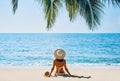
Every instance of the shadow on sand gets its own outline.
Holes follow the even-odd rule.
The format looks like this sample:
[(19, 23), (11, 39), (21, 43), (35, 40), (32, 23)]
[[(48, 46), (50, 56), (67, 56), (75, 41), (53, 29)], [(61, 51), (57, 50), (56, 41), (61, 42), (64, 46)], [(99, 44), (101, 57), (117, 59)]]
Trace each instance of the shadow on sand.
[[(81, 78), (90, 79), (92, 77), (90, 76), (84, 76), (72, 75), (70, 76), (66, 74), (67, 75), (61, 76), (67, 78), (68, 77), (77, 78)], [(56, 76), (51, 76), (54, 77), (58, 77)]]
[(90, 76), (82, 76), (74, 75), (68, 76), (70, 75), (66, 75), (62, 77), (68, 77), (79, 78), (84, 78), (88, 79), (92, 77)]

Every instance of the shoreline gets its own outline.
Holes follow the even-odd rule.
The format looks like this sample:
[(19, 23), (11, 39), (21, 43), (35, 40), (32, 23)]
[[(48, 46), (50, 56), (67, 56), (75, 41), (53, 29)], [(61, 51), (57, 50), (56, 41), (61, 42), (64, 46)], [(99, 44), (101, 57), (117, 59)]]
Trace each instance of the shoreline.
[[(120, 66), (114, 66), (100, 65), (79, 65), (75, 66), (71, 65), (67, 65), (68, 68), (74, 70), (75, 68), (75, 70), (79, 68), (80, 69), (119, 69), (120, 71)], [(53, 67), (51, 66), (10, 66), (0, 65), (0, 69), (50, 69)]]

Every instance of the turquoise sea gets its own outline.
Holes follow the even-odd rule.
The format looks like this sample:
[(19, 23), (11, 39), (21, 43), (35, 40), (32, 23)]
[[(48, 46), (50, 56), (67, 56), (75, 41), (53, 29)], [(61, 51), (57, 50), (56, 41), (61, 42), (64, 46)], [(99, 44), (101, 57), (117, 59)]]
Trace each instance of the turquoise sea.
[(67, 54), (66, 55), (65, 59), (67, 60), (67, 64), (72, 65), (96, 65), (103, 66), (101, 65), (110, 66), (120, 66), (120, 33), (100, 33), (102, 34), (94, 33), (93, 34), (87, 33), (60, 33), (36, 33), (1, 33), (0, 36), (0, 66), (19, 66), (17, 67), (26, 66), (31, 66), (35, 67), (42, 66), (50, 66), (52, 65), (52, 61), (54, 58), (53, 54), (55, 50), (60, 48), (65, 50)]

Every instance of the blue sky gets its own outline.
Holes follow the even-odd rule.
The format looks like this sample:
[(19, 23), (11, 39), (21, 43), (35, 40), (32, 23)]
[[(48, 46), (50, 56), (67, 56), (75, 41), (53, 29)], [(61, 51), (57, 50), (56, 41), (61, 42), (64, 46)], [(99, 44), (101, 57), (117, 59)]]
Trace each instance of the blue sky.
[(73, 22), (70, 22), (69, 19), (68, 14), (64, 8), (61, 8), (58, 15), (56, 19), (56, 21), (53, 27), (48, 31), (47, 32), (46, 26), (46, 22), (44, 17), (44, 13), (42, 9), (40, 4), (39, 4), (34, 0), (19, 0), (19, 5), (15, 15), (13, 15), (12, 7), (11, 2), (11, 0), (0, 0), (0, 33), (120, 33), (120, 9), (111, 7), (111, 6), (104, 9), (104, 13), (101, 19), (101, 24), (98, 28), (93, 31), (91, 31), (89, 30), (87, 25), (84, 19), (81, 17), (80, 16), (76, 18)]

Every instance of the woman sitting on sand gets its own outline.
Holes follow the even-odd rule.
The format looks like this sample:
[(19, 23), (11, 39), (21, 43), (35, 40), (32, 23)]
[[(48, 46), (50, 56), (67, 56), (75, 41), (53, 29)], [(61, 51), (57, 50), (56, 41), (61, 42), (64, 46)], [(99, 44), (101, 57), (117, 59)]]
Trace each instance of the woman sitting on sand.
[[(64, 76), (65, 74), (64, 70), (65, 69), (68, 74), (71, 75), (68, 69), (67, 68), (66, 64), (66, 60), (64, 59), (65, 55), (66, 54), (64, 50), (60, 49), (56, 49), (58, 50), (55, 50), (54, 54), (55, 58), (53, 62), (53, 66), (49, 75), (49, 77), (50, 77), (55, 67), (56, 67), (55, 77), (56, 76)], [(64, 66), (64, 69), (63, 68)]]

